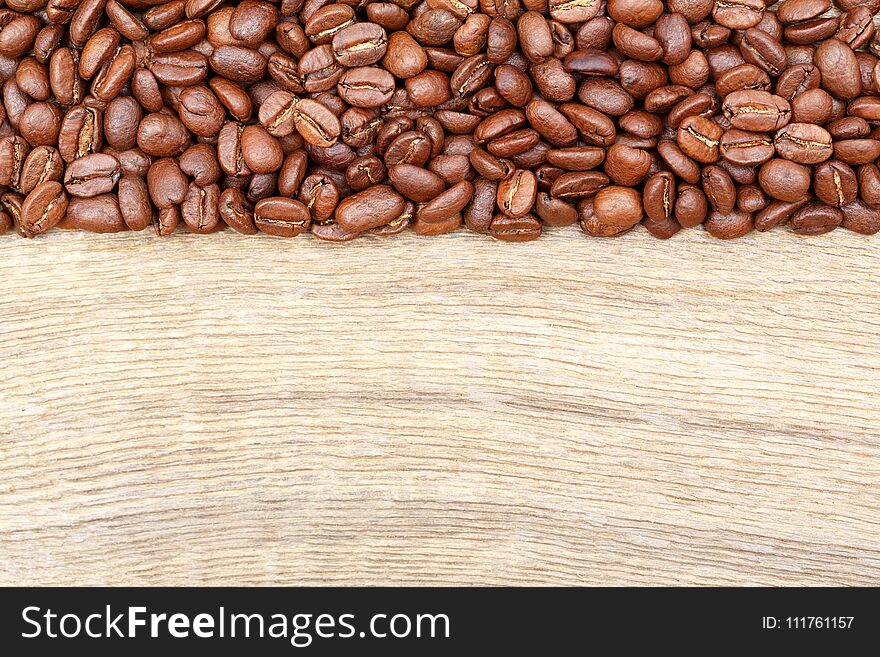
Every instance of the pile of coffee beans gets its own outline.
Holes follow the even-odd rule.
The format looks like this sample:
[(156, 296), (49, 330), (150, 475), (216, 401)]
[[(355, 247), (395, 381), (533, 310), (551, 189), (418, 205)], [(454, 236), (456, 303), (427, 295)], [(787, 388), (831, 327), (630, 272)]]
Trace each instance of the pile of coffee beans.
[(659, 239), (699, 225), (716, 238), (733, 238), (786, 223), (797, 234), (821, 234), (841, 226), (866, 235), (880, 230), (880, 36), (874, 22), (880, 0), (705, 0), (273, 0), (0, 0), (0, 76), (4, 80), (0, 121), (0, 228), (31, 237), (58, 226), (104, 233), (152, 228), (166, 236), (181, 226), (200, 234), (224, 229), (291, 237), (307, 231), (332, 242), (411, 230), (423, 236), (447, 233), (462, 227), (503, 240), (524, 241), (539, 237), (544, 227), (578, 225), (591, 236), (615, 236), (641, 224)]

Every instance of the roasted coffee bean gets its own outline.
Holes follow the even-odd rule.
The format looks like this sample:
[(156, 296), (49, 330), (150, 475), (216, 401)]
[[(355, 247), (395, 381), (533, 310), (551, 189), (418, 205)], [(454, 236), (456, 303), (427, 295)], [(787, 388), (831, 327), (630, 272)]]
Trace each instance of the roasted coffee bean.
[(856, 201), (842, 208), (843, 217), (842, 226), (847, 229), (865, 235), (872, 235), (876, 233), (880, 230), (880, 209), (868, 205), (857, 199)]
[(646, 181), (643, 191), (643, 207), (648, 218), (653, 221), (659, 223), (665, 222), (674, 216), (674, 208), (676, 200), (676, 187), (674, 175), (665, 171), (654, 174)]
[(754, 166), (765, 162), (775, 155), (775, 149), (773, 141), (767, 134), (746, 131), (733, 128), (723, 134), (720, 140), (720, 152), (724, 159), (737, 165)]
[(615, 184), (626, 186), (634, 186), (642, 181), (649, 172), (652, 162), (650, 155), (646, 151), (619, 143), (615, 143), (607, 149), (604, 166), (605, 172)]
[(308, 208), (299, 201), (284, 197), (270, 197), (259, 201), (254, 208), (253, 215), (253, 222), (259, 230), (270, 235), (282, 237), (295, 237), (309, 228), (310, 217)]
[(795, 211), (791, 217), (790, 225), (793, 232), (806, 235), (816, 235), (830, 232), (839, 226), (843, 220), (843, 212), (838, 208), (822, 204), (810, 203)]
[(511, 176), (499, 183), (497, 193), (497, 203), (500, 210), (511, 217), (523, 217), (529, 212), (533, 205), (537, 192), (537, 180), (531, 171), (516, 170)]
[(387, 224), (398, 217), (404, 211), (404, 197), (388, 185), (376, 185), (346, 198), (336, 207), (335, 220), (344, 228), (353, 232), (360, 232)]
[(706, 220), (703, 224), (705, 230), (714, 237), (721, 239), (732, 239), (741, 237), (749, 233), (754, 227), (753, 215), (734, 208), (731, 212), (724, 213), (717, 211), (711, 212)]
[(436, 174), (426, 169), (406, 163), (397, 163), (388, 170), (389, 180), (396, 190), (408, 198), (419, 203), (426, 202), (440, 194), (445, 188), (443, 180)]
[(179, 167), (177, 161), (172, 158), (163, 158), (156, 161), (150, 166), (147, 176), (147, 183), (151, 198), (156, 207), (163, 209), (182, 203), (187, 193), (188, 180)]
[(726, 170), (719, 166), (712, 165), (703, 169), (701, 176), (702, 187), (706, 197), (712, 209), (723, 214), (728, 214), (733, 210), (737, 199), (734, 182)]
[(677, 142), (682, 151), (697, 162), (710, 163), (717, 161), (720, 157), (720, 141), (725, 131), (717, 123), (698, 115), (685, 118), (679, 126), (677, 133)]
[(592, 199), (591, 212), (584, 214), (581, 219), (582, 225), (585, 231), (592, 235), (599, 236), (612, 236), (627, 231), (640, 222), (643, 217), (643, 209), (641, 195), (633, 188), (617, 186), (611, 186), (603, 189)]
[(518, 217), (512, 217), (503, 213), (497, 213), (490, 224), (489, 234), (496, 239), (512, 242), (522, 242), (534, 240), (541, 236), (542, 229), (541, 220), (531, 214)]
[(857, 173), (859, 192), (862, 199), (865, 203), (873, 207), (880, 207), (880, 169), (875, 163), (869, 163), (858, 167)]
[(64, 177), (64, 185), (67, 192), (73, 196), (82, 197), (92, 197), (108, 193), (114, 189), (122, 173), (120, 163), (115, 157), (102, 153), (92, 153), (76, 159), (69, 163), (66, 169)]
[(761, 166), (759, 173), (759, 181), (761, 186), (767, 194), (779, 200), (793, 202), (802, 199), (809, 191), (811, 179), (809, 168), (791, 161), (779, 158), (773, 158)]
[(118, 186), (118, 201), (120, 212), (124, 222), (129, 229), (135, 231), (143, 230), (150, 224), (152, 217), (152, 208), (147, 185), (143, 178), (139, 176), (126, 174), (119, 179)]
[(63, 187), (56, 181), (46, 181), (37, 185), (27, 196), (24, 200), (21, 207), (20, 224), (27, 237), (43, 233), (58, 224), (64, 217), (68, 207), (68, 199)]
[(28, 153), (21, 167), (18, 182), (18, 187), (23, 194), (27, 195), (38, 185), (46, 181), (60, 181), (64, 172), (64, 165), (59, 152), (55, 148), (48, 146), (39, 146)]
[(218, 211), (221, 219), (230, 227), (241, 234), (252, 235), (258, 232), (254, 219), (253, 209), (243, 193), (237, 189), (230, 187), (223, 190), (218, 199)]
[(776, 152), (783, 158), (803, 164), (816, 164), (830, 158), (833, 152), (831, 135), (822, 126), (806, 123), (790, 123), (777, 131), (774, 141)]
[(685, 183), (679, 186), (674, 208), (674, 218), (678, 221), (681, 226), (688, 228), (694, 227), (701, 224), (704, 220), (708, 212), (708, 204), (705, 195), (697, 186)]
[(822, 76), (822, 87), (833, 96), (843, 99), (851, 99), (859, 95), (862, 86), (858, 63), (854, 53), (850, 46), (836, 39), (828, 39), (820, 43), (815, 53), (815, 63)]
[(732, 126), (742, 130), (762, 132), (778, 130), (787, 124), (791, 118), (791, 106), (784, 98), (759, 90), (742, 90), (733, 92), (725, 97), (722, 108), (724, 115), (730, 122)]
[(763, 209), (757, 212), (754, 219), (756, 230), (763, 232), (771, 229), (787, 221), (794, 212), (808, 202), (809, 198), (806, 196), (794, 202), (781, 201), (777, 200), (770, 203)]
[(68, 204), (67, 217), (73, 227), (82, 230), (98, 233), (112, 233), (124, 231), (128, 228), (124, 220), (115, 194), (104, 194), (98, 196), (86, 198), (72, 198)]
[[(589, 235), (623, 234), (641, 222), (652, 235), (664, 239), (703, 222), (711, 234), (729, 238), (791, 220), (795, 232), (818, 233), (848, 222), (858, 232), (874, 232), (880, 203), (880, 39), (873, 24), (880, 0), (840, 0), (841, 17), (829, 15), (830, 0), (787, 0), (770, 8), (765, 0), (573, 0), (461, 0), (354, 3), (248, 0), (226, 7), (216, 0), (49, 0), (12, 0), (0, 14), (0, 77), (4, 79), (0, 109), (0, 176), (6, 213), (23, 235), (51, 225), (103, 231), (144, 228), (151, 221), (160, 235), (170, 235), (181, 220), (191, 232), (210, 232), (225, 224), (244, 234), (263, 232), (291, 236), (309, 229), (320, 239), (346, 241), (363, 234), (392, 235), (410, 227), (418, 235), (440, 235), (461, 226), (504, 239), (534, 239), (548, 226), (579, 224)], [(75, 217), (34, 223), (36, 230), (20, 218), (23, 203), (49, 182), (59, 186)]]
[(149, 155), (164, 157), (178, 155), (184, 151), (190, 142), (191, 136), (185, 125), (175, 116), (163, 113), (150, 113), (143, 117), (138, 127), (137, 140), (138, 147)]
[(755, 185), (745, 185), (737, 188), (736, 202), (736, 206), (740, 211), (751, 213), (757, 212), (763, 209), (769, 204), (769, 200), (761, 188)]
[(219, 206), (219, 187), (215, 184), (201, 186), (195, 183), (190, 183), (185, 197), (180, 206), (181, 216), (185, 224), (190, 231), (196, 233), (206, 233), (213, 232), (220, 223)]

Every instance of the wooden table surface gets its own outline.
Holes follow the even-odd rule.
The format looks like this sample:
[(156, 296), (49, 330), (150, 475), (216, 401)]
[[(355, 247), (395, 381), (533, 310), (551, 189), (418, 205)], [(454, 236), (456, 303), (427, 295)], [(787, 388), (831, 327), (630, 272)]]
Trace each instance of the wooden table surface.
[(617, 239), (590, 239), (569, 228), (528, 244), (511, 245), (468, 234), (431, 238), (366, 239), (345, 245), (221, 234), (160, 239), (146, 233), (105, 237), (58, 231), (34, 240), (0, 238), (0, 365), (0, 584), (880, 584), (880, 240), (844, 232), (806, 239), (782, 230), (725, 243), (694, 229), (663, 243), (640, 231)]

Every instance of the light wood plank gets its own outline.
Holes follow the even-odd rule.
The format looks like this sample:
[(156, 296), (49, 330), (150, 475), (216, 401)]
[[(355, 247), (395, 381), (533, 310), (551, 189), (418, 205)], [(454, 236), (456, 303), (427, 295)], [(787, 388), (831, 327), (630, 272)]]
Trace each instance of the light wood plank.
[(0, 240), (0, 274), (6, 282), (0, 316), (0, 584), (880, 584), (880, 241), (840, 231), (811, 240), (780, 231), (723, 244), (694, 229), (661, 243), (641, 231), (612, 240), (589, 239), (568, 228), (526, 245), (507, 245), (469, 234), (423, 239), (412, 236), (334, 246), (304, 237), (289, 241), (224, 234), (157, 239), (147, 233), (106, 237), (57, 231), (30, 242), (8, 236)]

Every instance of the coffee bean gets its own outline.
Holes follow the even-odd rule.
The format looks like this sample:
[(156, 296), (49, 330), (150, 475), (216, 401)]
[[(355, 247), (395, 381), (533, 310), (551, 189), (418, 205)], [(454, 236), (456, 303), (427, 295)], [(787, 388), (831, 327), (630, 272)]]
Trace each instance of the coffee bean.
[(254, 223), (259, 230), (270, 235), (282, 237), (294, 237), (308, 229), (310, 222), (309, 212), (305, 205), (296, 200), (283, 197), (271, 197), (259, 201), (254, 208)]
[(809, 191), (811, 179), (809, 169), (805, 166), (791, 161), (778, 158), (774, 158), (762, 165), (759, 172), (759, 180), (761, 186), (767, 194), (779, 200), (791, 202), (797, 201), (805, 196)]
[(127, 230), (127, 226), (122, 216), (116, 194), (104, 194), (87, 198), (74, 198), (69, 202), (67, 210), (67, 217), (73, 227), (82, 230), (98, 233), (113, 233)]
[(815, 63), (822, 76), (822, 86), (833, 96), (844, 99), (851, 99), (859, 95), (862, 86), (858, 63), (853, 50), (846, 44), (836, 39), (828, 39), (820, 43), (815, 53)]
[(732, 239), (741, 237), (749, 233), (754, 227), (753, 215), (736, 209), (726, 213), (717, 211), (711, 212), (706, 220), (703, 224), (705, 230), (714, 237), (721, 239)]
[(592, 234), (613, 235), (628, 230), (640, 222), (643, 217), (643, 209), (641, 197), (636, 190), (627, 187), (615, 186), (610, 186), (599, 191), (593, 200), (592, 207), (594, 219), (594, 225), (590, 231)]
[(56, 225), (64, 218), (68, 205), (68, 199), (62, 186), (56, 181), (46, 181), (37, 185), (27, 196), (21, 206), (20, 225), (28, 236), (40, 234), (50, 229)]
[(716, 123), (698, 115), (685, 118), (679, 126), (677, 134), (677, 143), (683, 152), (696, 161), (704, 163), (711, 163), (720, 159), (720, 143), (724, 130)]
[(724, 100), (722, 109), (725, 117), (731, 122), (732, 126), (742, 130), (762, 132), (778, 130), (787, 124), (791, 118), (791, 106), (784, 98), (759, 90), (742, 90), (732, 92)]
[(790, 123), (777, 131), (774, 141), (776, 152), (783, 158), (803, 164), (816, 164), (830, 158), (833, 152), (831, 135), (822, 126), (806, 123)]
[(816, 235), (830, 232), (839, 226), (843, 220), (843, 214), (840, 209), (822, 204), (810, 203), (795, 211), (791, 217), (790, 225), (793, 232), (806, 235)]
[(681, 226), (688, 228), (694, 227), (701, 224), (704, 220), (708, 212), (708, 204), (704, 194), (697, 186), (685, 183), (679, 186), (674, 208), (674, 216)]
[(880, 231), (880, 209), (868, 205), (857, 199), (856, 201), (842, 208), (843, 216), (842, 226), (847, 229), (861, 234), (872, 235)]
[(354, 232), (360, 232), (387, 224), (399, 216), (404, 208), (404, 198), (389, 185), (376, 185), (344, 199), (335, 210), (335, 221), (348, 230)]
[(101, 153), (92, 153), (73, 160), (67, 167), (64, 177), (64, 186), (68, 193), (77, 197), (92, 197), (108, 193), (114, 189), (121, 175), (121, 165), (115, 157)]

